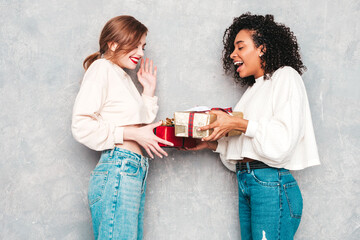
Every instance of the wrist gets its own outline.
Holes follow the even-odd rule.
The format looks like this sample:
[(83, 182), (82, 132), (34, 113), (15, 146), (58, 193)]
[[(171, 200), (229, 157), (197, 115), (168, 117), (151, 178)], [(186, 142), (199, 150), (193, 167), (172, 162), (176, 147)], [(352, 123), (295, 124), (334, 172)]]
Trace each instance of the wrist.
[(123, 139), (126, 140), (135, 141), (137, 137), (136, 138), (137, 134), (137, 128), (135, 127), (125, 127), (124, 130), (123, 135)]
[(213, 141), (211, 142), (207, 142), (208, 148), (209, 149), (213, 151), (215, 151), (217, 148), (218, 142), (217, 141)]
[(232, 125), (233, 129), (237, 130), (241, 130), (240, 131), (245, 133), (247, 129), (248, 124), (248, 120), (244, 119), (243, 118), (234, 116), (233, 119), (233, 123)]
[(155, 89), (144, 89), (143, 93), (142, 94), (150, 97), (154, 97), (155, 93)]

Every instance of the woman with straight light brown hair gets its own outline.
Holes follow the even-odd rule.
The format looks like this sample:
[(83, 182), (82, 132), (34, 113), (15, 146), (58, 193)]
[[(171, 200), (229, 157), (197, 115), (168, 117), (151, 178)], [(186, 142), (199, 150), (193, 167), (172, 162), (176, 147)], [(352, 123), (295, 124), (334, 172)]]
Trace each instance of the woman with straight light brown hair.
[[(81, 86), (74, 105), (72, 123), (72, 130), (74, 138), (81, 143), (94, 150), (102, 152), (99, 162), (91, 174), (88, 195), (95, 239), (143, 239), (143, 219), (145, 198), (146, 180), (149, 164), (148, 157), (143, 156), (142, 147), (152, 159), (154, 154), (160, 157), (168, 154), (158, 146), (159, 142), (168, 145), (173, 144), (154, 136), (153, 129), (162, 123), (152, 123), (158, 111), (157, 99), (155, 95), (157, 69), (149, 59), (143, 60), (148, 28), (131, 16), (119, 16), (109, 20), (102, 30), (99, 42), (100, 50), (86, 58), (83, 65), (86, 70)], [(130, 77), (123, 69), (135, 69), (139, 61), (141, 62), (137, 77), (143, 88), (141, 96)]]

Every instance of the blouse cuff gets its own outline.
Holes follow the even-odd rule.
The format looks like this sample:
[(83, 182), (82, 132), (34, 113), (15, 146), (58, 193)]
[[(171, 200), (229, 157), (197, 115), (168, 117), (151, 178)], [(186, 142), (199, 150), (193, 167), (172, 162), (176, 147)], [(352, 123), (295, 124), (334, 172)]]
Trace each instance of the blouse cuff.
[(123, 137), (124, 127), (115, 127), (114, 134), (114, 138), (115, 144), (123, 144)]
[(222, 138), (217, 140), (218, 144), (216, 150), (212, 152), (221, 153), (219, 154), (224, 154), (226, 152), (227, 142), (227, 141), (226, 137), (224, 137)]
[(152, 105), (157, 105), (158, 99), (158, 97), (157, 96), (153, 96), (153, 97), (142, 94), (143, 103), (144, 102), (147, 106), (147, 104)]
[(257, 121), (249, 120), (248, 123), (247, 128), (245, 134), (245, 136), (252, 138), (255, 136), (258, 126), (258, 122)]

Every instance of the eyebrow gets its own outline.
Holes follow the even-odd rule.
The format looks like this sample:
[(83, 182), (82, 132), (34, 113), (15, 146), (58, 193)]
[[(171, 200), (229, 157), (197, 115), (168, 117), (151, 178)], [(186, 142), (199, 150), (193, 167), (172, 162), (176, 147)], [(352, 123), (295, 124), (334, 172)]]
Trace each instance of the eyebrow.
[(240, 40), (236, 42), (235, 45), (239, 44), (240, 43), (245, 41), (242, 40)]

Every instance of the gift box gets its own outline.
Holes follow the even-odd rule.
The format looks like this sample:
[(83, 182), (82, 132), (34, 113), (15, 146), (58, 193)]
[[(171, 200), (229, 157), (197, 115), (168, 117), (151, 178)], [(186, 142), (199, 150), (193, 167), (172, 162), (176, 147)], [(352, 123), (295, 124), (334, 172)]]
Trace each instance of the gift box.
[[(208, 125), (212, 123), (216, 120), (217, 116), (208, 112), (210, 109), (206, 111), (179, 111), (174, 113), (175, 136), (179, 137), (194, 138), (201, 138), (209, 136), (214, 131), (212, 129), (201, 131), (196, 130), (200, 127)], [(232, 112), (231, 108), (225, 109), (214, 108), (210, 110), (221, 110), (226, 112), (234, 116), (243, 117), (243, 112)], [(233, 130), (228, 133), (228, 136), (242, 135), (242, 132), (238, 130)]]
[(175, 127), (173, 126), (159, 126), (154, 129), (154, 131), (155, 135), (174, 144), (174, 146), (170, 146), (160, 143), (159, 144), (160, 147), (169, 147), (188, 148), (192, 148), (196, 146), (196, 140), (192, 138), (176, 137), (175, 134)]

